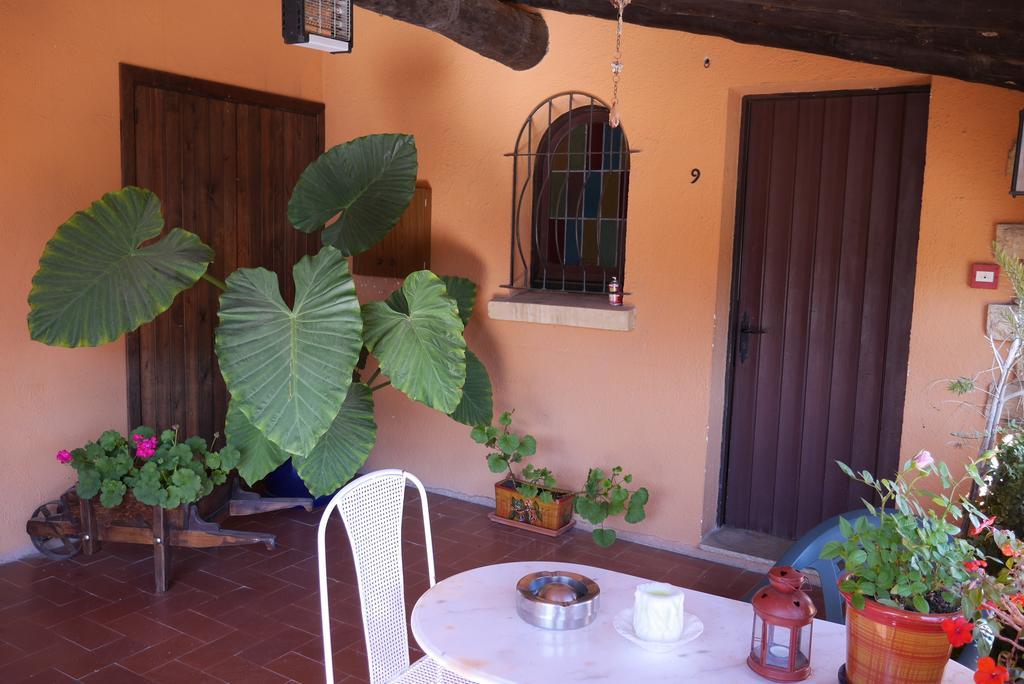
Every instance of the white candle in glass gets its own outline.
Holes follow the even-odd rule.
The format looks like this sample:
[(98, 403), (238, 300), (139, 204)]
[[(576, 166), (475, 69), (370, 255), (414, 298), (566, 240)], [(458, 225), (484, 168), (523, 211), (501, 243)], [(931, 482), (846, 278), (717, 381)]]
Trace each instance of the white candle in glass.
[(633, 620), (634, 631), (639, 638), (645, 641), (660, 642), (676, 642), (682, 635), (684, 624), (684, 594), (681, 588), (666, 583), (652, 582), (637, 586), (635, 593)]

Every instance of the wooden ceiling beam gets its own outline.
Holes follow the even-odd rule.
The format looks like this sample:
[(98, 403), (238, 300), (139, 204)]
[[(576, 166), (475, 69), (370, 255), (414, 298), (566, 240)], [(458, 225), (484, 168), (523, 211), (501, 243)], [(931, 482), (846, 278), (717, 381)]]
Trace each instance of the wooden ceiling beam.
[[(789, 49), (1011, 88), (1024, 90), (1024, 11), (1019, 0), (973, 0), (969, 2), (948, 2), (944, 0), (753, 0), (633, 0), (623, 15), (628, 23), (726, 38), (737, 42)], [(616, 12), (608, 0), (518, 0), (522, 4), (537, 8), (614, 20)]]
[(542, 60), (548, 49), (548, 28), (541, 14), (495, 0), (354, 0), (355, 5), (401, 21), (420, 26), (438, 33), (471, 50), (516, 70), (527, 70)]

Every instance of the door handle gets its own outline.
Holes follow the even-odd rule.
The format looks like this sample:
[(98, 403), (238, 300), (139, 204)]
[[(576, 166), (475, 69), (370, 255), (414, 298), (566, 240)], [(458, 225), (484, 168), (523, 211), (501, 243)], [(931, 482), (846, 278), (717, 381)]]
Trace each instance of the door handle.
[(750, 335), (761, 335), (766, 333), (767, 331), (761, 328), (751, 326), (748, 312), (744, 312), (740, 323), (738, 343), (738, 354), (740, 363), (745, 362), (749, 354)]

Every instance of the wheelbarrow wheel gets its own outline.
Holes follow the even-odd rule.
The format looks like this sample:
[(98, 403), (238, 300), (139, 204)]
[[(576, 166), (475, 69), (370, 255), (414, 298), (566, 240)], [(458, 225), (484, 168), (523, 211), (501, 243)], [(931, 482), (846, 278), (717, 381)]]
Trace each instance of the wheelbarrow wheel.
[[(54, 534), (50, 535), (29, 536), (36, 549), (44, 556), (50, 559), (59, 561), (69, 559), (81, 552), (81, 535), (62, 535), (55, 526), (51, 526)], [(44, 522), (57, 518), (65, 518), (69, 512), (63, 501), (51, 501), (39, 506), (33, 514), (32, 519)]]

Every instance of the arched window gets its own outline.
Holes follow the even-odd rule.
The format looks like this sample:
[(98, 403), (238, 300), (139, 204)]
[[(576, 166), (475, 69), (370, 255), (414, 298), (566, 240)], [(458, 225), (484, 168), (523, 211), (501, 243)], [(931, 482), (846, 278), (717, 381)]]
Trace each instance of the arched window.
[(536, 107), (521, 129), (514, 154), (513, 243), (511, 286), (516, 288), (603, 293), (612, 277), (624, 283), (625, 245), (630, 152), (622, 127), (613, 128), (608, 124), (609, 110), (606, 104), (594, 96), (582, 93), (564, 93), (550, 98)]

